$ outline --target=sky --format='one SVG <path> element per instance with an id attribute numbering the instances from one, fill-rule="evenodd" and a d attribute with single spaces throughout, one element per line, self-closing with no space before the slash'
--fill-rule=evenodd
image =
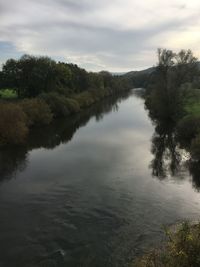
<path id="1" fill-rule="evenodd" d="M 56 60 L 75 63 L 84 68 L 90 71 L 94 71 L 107 70 L 113 72 L 123 72 L 144 69 L 156 64 L 156 51 L 158 47 L 170 49 L 177 51 L 181 49 L 191 49 L 197 57 L 200 56 L 200 0 L 169 0 L 167 1 L 157 0 L 44 0 L 0 0 L 0 65 L 9 58 L 19 58 L 22 54 L 42 55 L 46 55 L 51 57 Z"/>

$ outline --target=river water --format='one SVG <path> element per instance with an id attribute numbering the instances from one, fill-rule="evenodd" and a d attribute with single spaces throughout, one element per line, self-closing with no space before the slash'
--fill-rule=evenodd
<path id="1" fill-rule="evenodd" d="M 94 107 L 65 121 L 58 121 L 53 125 L 39 130 L 32 134 L 26 146 L 14 148 L 8 148 L 0 150 L 0 267 L 56 266 L 83 267 L 119 267 L 128 266 L 129 261 L 144 251 L 155 245 L 163 239 L 162 225 L 169 225 L 185 219 L 197 219 L 200 213 L 200 195 L 189 171 L 183 165 L 173 178 L 170 173 L 164 177 L 160 178 L 152 176 L 152 160 L 156 157 L 152 153 L 152 139 L 155 129 L 144 107 L 144 101 L 134 91 L 128 95 L 118 98 L 108 99 L 99 103 Z"/>

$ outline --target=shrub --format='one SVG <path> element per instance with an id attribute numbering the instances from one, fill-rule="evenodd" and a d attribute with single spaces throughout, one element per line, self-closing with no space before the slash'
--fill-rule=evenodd
<path id="1" fill-rule="evenodd" d="M 71 114 L 72 113 L 76 113 L 80 111 L 80 107 L 79 104 L 75 99 L 67 98 L 66 101 L 68 108 Z"/>
<path id="2" fill-rule="evenodd" d="M 186 222 L 179 225 L 175 231 L 171 230 L 166 230 L 167 241 L 165 246 L 159 250 L 155 250 L 152 252 L 137 260 L 132 266 L 137 267 L 190 267 L 188 266 L 195 267 L 200 267 L 200 253 L 199 255 L 200 247 L 200 223 L 195 225 L 191 225 Z"/>
<path id="3" fill-rule="evenodd" d="M 106 89 L 92 90 L 90 92 L 94 100 L 97 101 L 101 99 L 110 95 L 111 93 L 109 89 L 108 88 Z"/>
<path id="4" fill-rule="evenodd" d="M 67 97 L 71 94 L 69 93 L 72 93 L 72 90 L 70 88 L 58 87 L 60 88 L 56 88 L 56 93 L 60 94 L 58 95 L 62 95 L 66 97 Z"/>
<path id="5" fill-rule="evenodd" d="M 26 99 L 21 102 L 20 105 L 27 116 L 27 123 L 29 126 L 38 125 L 49 124 L 52 120 L 53 115 L 52 114 L 50 109 L 46 102 L 40 99 L 34 98 L 36 99 Z"/>
<path id="6" fill-rule="evenodd" d="M 73 97 L 79 104 L 81 108 L 83 108 L 87 107 L 91 105 L 95 102 L 95 100 L 90 92 L 86 91 L 87 92 L 84 92 L 80 94 L 76 95 Z"/>
<path id="7" fill-rule="evenodd" d="M 49 106 L 55 118 L 56 117 L 64 117 L 69 115 L 70 113 L 70 109 L 68 107 L 68 102 L 66 98 L 66 97 L 63 96 L 58 94 L 59 93 L 52 92 L 47 94 L 45 93 L 40 95 L 40 98 L 44 100 Z"/>
<path id="8" fill-rule="evenodd" d="M 191 149 L 191 154 L 193 159 L 200 161 L 200 132 L 192 141 L 190 151 Z"/>
<path id="9" fill-rule="evenodd" d="M 26 116 L 21 107 L 16 104 L 10 103 L 0 103 L 0 143 L 1 145 L 8 144 L 17 144 L 22 143 L 24 142 L 28 132 L 28 129 L 26 125 Z"/>
<path id="10" fill-rule="evenodd" d="M 15 91 L 11 89 L 1 89 L 0 92 L 0 98 L 7 99 L 13 99 L 17 98 L 17 95 Z"/>
<path id="11" fill-rule="evenodd" d="M 178 136 L 182 141 L 191 142 L 192 139 L 196 136 L 199 131 L 200 127 L 200 118 L 198 117 L 190 116 L 186 116 L 188 117 L 184 117 L 178 124 L 177 129 Z"/>

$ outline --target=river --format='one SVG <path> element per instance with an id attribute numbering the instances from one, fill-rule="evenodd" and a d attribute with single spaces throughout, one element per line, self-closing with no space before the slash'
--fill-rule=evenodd
<path id="1" fill-rule="evenodd" d="M 155 155 L 152 154 L 152 138 L 155 128 L 144 107 L 144 101 L 135 91 L 119 99 L 108 99 L 99 103 L 94 107 L 65 121 L 57 121 L 54 125 L 35 131 L 30 137 L 27 146 L 3 148 L 0 153 L 0 267 L 62 266 L 79 267 L 121 267 L 128 266 L 129 261 L 147 249 L 151 248 L 163 239 L 162 225 L 169 225 L 185 219 L 197 219 L 200 213 L 200 195 L 189 171 L 182 165 L 173 177 L 169 172 L 164 179 L 152 176 L 152 161 Z"/>

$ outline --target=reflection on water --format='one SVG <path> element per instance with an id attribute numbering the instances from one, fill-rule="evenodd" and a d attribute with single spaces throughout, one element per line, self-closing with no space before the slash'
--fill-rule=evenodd
<path id="1" fill-rule="evenodd" d="M 188 166 L 190 174 L 192 177 L 192 182 L 194 187 L 199 191 L 200 191 L 200 166 L 199 162 L 188 162 Z"/>
<path id="2" fill-rule="evenodd" d="M 199 166 L 182 167 L 182 154 L 176 145 L 173 126 L 158 124 L 155 129 L 144 107 L 143 99 L 134 94 L 119 97 L 110 98 L 79 114 L 69 119 L 55 122 L 55 124 L 34 132 L 30 136 L 26 146 L 3 149 L 0 153 L 0 267 L 66 266 L 75 267 L 83 266 L 92 267 L 126 267 L 130 260 L 162 239 L 161 225 L 174 223 L 180 220 L 197 218 L 200 211 L 200 194 L 194 189 L 192 184 L 198 185 L 197 180 Z M 173 174 L 174 179 L 152 179 L 152 169 L 154 175 L 165 178 Z M 191 184 L 191 172 L 193 176 Z"/>
<path id="3" fill-rule="evenodd" d="M 18 171 L 22 171 L 26 166 L 27 156 L 27 152 L 26 148 L 20 147 L 15 148 L 11 147 L 7 147 L 5 148 L 1 148 L 0 153 L 0 182 L 6 179 L 9 179 L 15 176 Z"/>
<path id="4" fill-rule="evenodd" d="M 151 151 L 154 157 L 150 165 L 152 171 L 152 175 L 157 177 L 162 180 L 170 176 L 176 179 L 180 179 L 185 177 L 181 177 L 183 170 L 189 169 L 190 174 L 192 179 L 193 186 L 199 191 L 200 185 L 200 167 L 198 162 L 191 162 L 188 153 L 184 150 L 180 148 L 179 142 L 178 138 L 176 134 L 176 126 L 173 122 L 169 121 L 156 120 L 154 121 L 155 131 L 152 138 L 152 146 Z"/>
<path id="5" fill-rule="evenodd" d="M 90 108 L 74 116 L 64 119 L 57 120 L 53 123 L 40 129 L 34 130 L 30 133 L 26 146 L 7 147 L 0 150 L 0 181 L 3 181 L 5 179 L 9 179 L 16 176 L 16 171 L 22 171 L 26 166 L 29 151 L 40 148 L 53 149 L 63 143 L 63 144 L 69 142 L 73 137 L 76 131 L 81 127 L 85 126 L 92 117 L 96 117 L 95 118 L 97 122 L 103 119 L 104 115 L 112 111 L 118 111 L 118 104 L 124 99 L 128 97 L 130 93 L 126 92 L 125 91 L 124 95 L 110 97 L 96 104 Z"/>
<path id="6" fill-rule="evenodd" d="M 154 135 L 152 139 L 152 152 L 155 156 L 151 164 L 152 170 L 153 175 L 154 175 L 160 178 L 165 178 L 169 172 L 173 177 L 176 174 L 179 169 L 179 165 L 181 160 L 181 156 L 180 153 L 177 148 L 177 142 L 175 138 L 174 129 L 175 128 L 173 124 L 171 125 L 168 123 L 161 123 L 163 122 L 156 124 Z"/>

